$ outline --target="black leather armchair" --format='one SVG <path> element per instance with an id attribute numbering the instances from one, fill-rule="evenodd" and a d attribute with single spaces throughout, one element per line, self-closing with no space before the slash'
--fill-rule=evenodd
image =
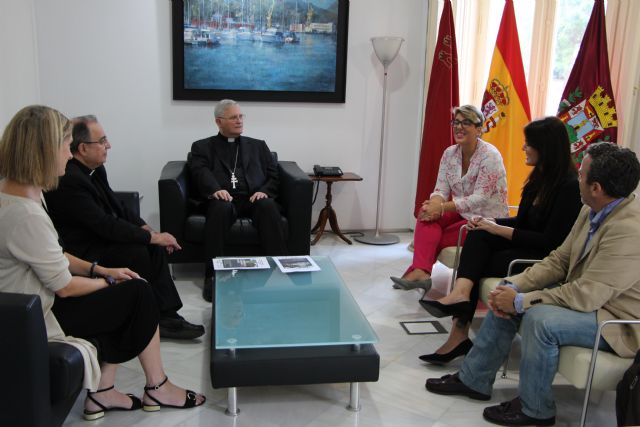
<path id="1" fill-rule="evenodd" d="M 172 233 L 182 247 L 182 251 L 176 251 L 169 255 L 169 263 L 204 262 L 205 216 L 204 205 L 193 198 L 189 174 L 186 161 L 169 161 L 163 168 L 158 182 L 161 231 Z M 310 253 L 311 208 L 313 183 L 294 161 L 278 161 L 280 183 L 278 201 L 283 207 L 283 221 L 286 225 L 287 245 L 290 255 L 304 255 Z M 250 219 L 240 217 L 229 231 L 225 255 L 262 255 L 257 229 L 252 224 Z"/>
<path id="2" fill-rule="evenodd" d="M 0 426 L 27 426 L 31 427 L 50 426 L 61 426 L 75 402 L 81 390 L 84 373 L 83 355 L 74 347 L 63 343 L 49 343 L 47 339 L 40 298 L 36 295 L 5 293 L 0 292 L 0 379 Z"/>

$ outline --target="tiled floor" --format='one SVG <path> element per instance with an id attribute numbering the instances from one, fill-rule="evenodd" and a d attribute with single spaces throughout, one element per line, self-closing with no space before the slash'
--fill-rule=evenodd
<path id="1" fill-rule="evenodd" d="M 491 425 L 482 420 L 482 408 L 510 399 L 517 394 L 517 372 L 511 370 L 507 379 L 497 378 L 491 402 L 478 402 L 465 398 L 434 395 L 425 390 L 424 382 L 427 377 L 440 376 L 456 370 L 460 363 L 444 368 L 428 366 L 417 360 L 418 355 L 432 352 L 446 339 L 446 335 L 407 335 L 398 321 L 430 319 L 429 315 L 417 304 L 418 292 L 393 290 L 388 276 L 401 274 L 410 262 L 412 254 L 405 249 L 411 238 L 410 233 L 400 233 L 401 243 L 388 246 L 369 246 L 355 242 L 351 247 L 328 233 L 312 249 L 312 255 L 329 255 L 381 340 L 376 347 L 382 359 L 379 382 L 362 384 L 360 389 L 362 409 L 358 414 L 345 409 L 349 396 L 348 384 L 242 388 L 238 392 L 238 403 L 241 413 L 236 419 L 225 415 L 226 390 L 212 390 L 208 367 L 209 353 L 206 345 L 209 341 L 209 330 L 203 339 L 188 343 L 162 341 L 162 355 L 167 373 L 175 383 L 206 393 L 208 400 L 203 407 L 190 410 L 166 410 L 150 414 L 141 411 L 108 413 L 102 420 L 90 423 L 81 419 L 83 395 L 78 400 L 64 426 L 90 425 L 99 426 L 210 426 L 233 427 L 248 426 L 325 427 L 360 426 L 427 427 L 480 426 Z M 189 265 L 176 267 L 177 284 L 185 306 L 181 313 L 191 321 L 202 323 L 209 329 L 211 311 L 201 296 L 201 266 Z M 582 402 L 582 393 L 558 377 L 554 388 L 558 407 L 557 426 L 577 426 Z M 588 426 L 615 426 L 614 393 L 594 393 L 590 407 Z M 141 394 L 144 378 L 139 362 L 134 360 L 123 365 L 118 372 L 116 384 L 123 391 Z M 445 289 L 448 269 L 437 265 L 434 274 L 434 291 Z M 448 331 L 452 323 L 445 319 L 443 324 Z M 517 343 L 511 357 L 518 359 Z M 516 360 L 510 363 L 514 370 L 517 366 Z"/>

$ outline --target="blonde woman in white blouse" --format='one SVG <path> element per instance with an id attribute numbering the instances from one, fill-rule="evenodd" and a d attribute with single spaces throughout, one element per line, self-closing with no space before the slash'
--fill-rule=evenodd
<path id="1" fill-rule="evenodd" d="M 427 291 L 431 288 L 431 271 L 438 254 L 443 248 L 456 245 L 459 229 L 469 219 L 475 216 L 479 216 L 491 218 L 508 216 L 506 174 L 501 155 L 495 147 L 481 139 L 484 116 L 477 108 L 471 105 L 464 105 L 453 110 L 454 118 L 451 122 L 455 144 L 445 150 L 441 159 L 436 186 L 429 199 L 424 202 L 418 214 L 414 236 L 414 255 L 412 264 L 401 278 L 391 277 L 394 288 L 407 290 L 421 287 Z"/>
<path id="2" fill-rule="evenodd" d="M 68 343 L 79 349 L 84 359 L 84 387 L 88 389 L 83 416 L 89 420 L 101 418 L 108 410 L 133 410 L 142 408 L 148 411 L 156 411 L 163 407 L 189 408 L 203 404 L 206 397 L 173 385 L 167 379 L 161 362 L 157 312 L 149 285 L 134 272 L 125 268 L 109 269 L 87 262 L 63 252 L 58 242 L 58 236 L 42 203 L 42 192 L 56 187 L 59 175 L 64 174 L 66 162 L 70 159 L 71 122 L 56 110 L 43 106 L 28 106 L 19 111 L 6 127 L 0 141 L 0 176 L 5 177 L 0 182 L 0 291 L 37 294 L 41 300 L 48 340 Z M 142 400 L 130 394 L 121 393 L 113 387 L 118 363 L 137 356 L 141 362 L 147 381 Z M 64 301 L 69 311 L 66 317 L 82 316 L 78 324 L 83 325 L 76 332 L 66 330 L 62 321 L 58 321 L 52 310 L 55 300 Z M 91 344 L 84 339 L 96 340 L 100 345 L 100 352 Z"/>

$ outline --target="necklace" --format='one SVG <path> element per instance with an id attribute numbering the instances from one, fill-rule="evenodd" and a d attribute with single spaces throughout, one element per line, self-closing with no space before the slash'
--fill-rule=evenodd
<path id="1" fill-rule="evenodd" d="M 232 188 L 235 189 L 236 189 L 236 184 L 239 182 L 236 176 L 235 177 L 235 172 L 237 165 L 238 155 L 239 149 L 239 145 L 238 145 L 236 150 L 236 154 L 235 158 L 234 167 L 231 173 L 231 180 Z"/>

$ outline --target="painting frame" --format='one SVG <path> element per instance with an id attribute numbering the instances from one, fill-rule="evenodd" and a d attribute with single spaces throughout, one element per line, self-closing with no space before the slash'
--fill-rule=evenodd
<path id="1" fill-rule="evenodd" d="M 185 25 L 184 6 L 185 0 L 172 0 L 172 42 L 173 76 L 173 100 L 182 100 L 214 101 L 224 99 L 232 99 L 240 101 L 275 102 L 331 103 L 344 103 L 346 94 L 346 80 L 349 0 L 337 0 L 338 13 L 335 28 L 335 34 L 329 37 L 335 37 L 336 41 L 335 67 L 332 67 L 335 74 L 333 90 L 320 91 L 310 90 L 248 90 L 235 87 L 215 88 L 195 88 L 187 87 L 185 76 Z M 214 78 L 215 74 L 210 75 Z"/>

